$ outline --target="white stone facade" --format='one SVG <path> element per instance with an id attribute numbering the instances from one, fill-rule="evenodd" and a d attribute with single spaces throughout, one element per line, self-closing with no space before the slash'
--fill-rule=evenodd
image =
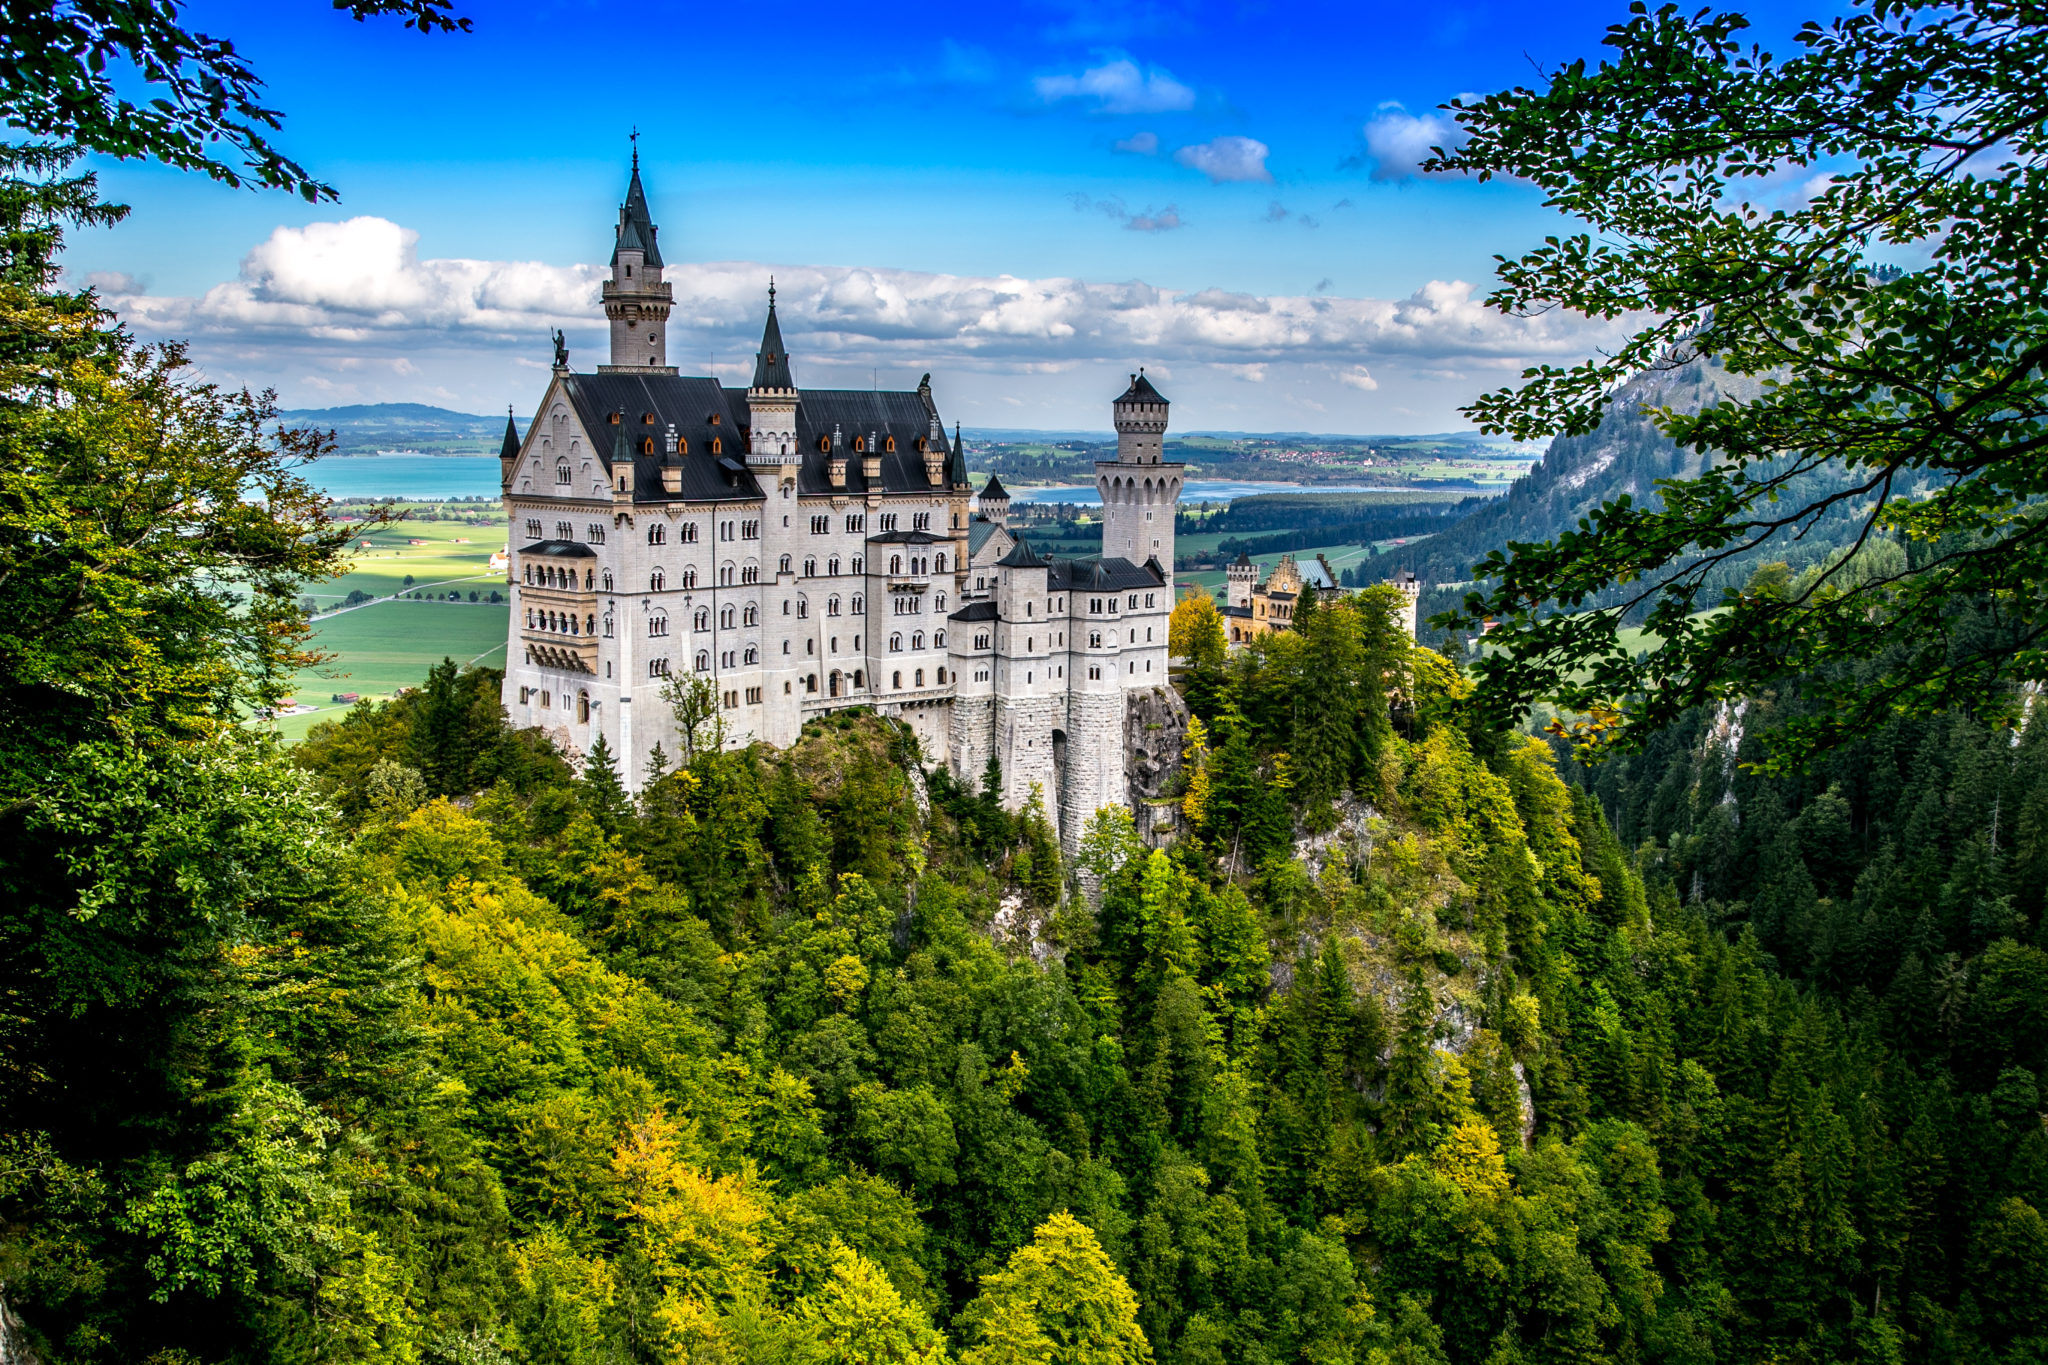
<path id="1" fill-rule="evenodd" d="M 503 700 L 513 725 L 538 727 L 574 756 L 604 736 L 631 791 L 645 785 L 655 744 L 674 761 L 680 746 L 664 687 L 673 677 L 705 677 L 718 695 L 730 745 L 793 743 L 808 717 L 866 704 L 911 725 L 927 757 L 978 783 L 992 752 L 1001 762 L 1004 804 L 1019 808 L 1036 788 L 1070 848 L 1096 808 L 1129 803 L 1123 751 L 1127 694 L 1166 685 L 1174 515 L 1183 470 L 1160 459 L 1167 403 L 1140 375 L 1116 405 L 1119 459 L 1097 465 L 1104 500 L 1105 556 L 1083 561 L 1045 560 L 999 524 L 1008 503 L 995 488 L 986 505 L 996 522 L 973 520 L 962 445 L 946 439 L 928 382 L 914 392 L 806 391 L 794 382 L 772 299 L 753 386 L 741 391 L 666 367 L 667 288 L 635 167 L 605 300 L 613 331 L 611 363 L 585 374 L 558 363 L 523 439 L 509 431 L 502 461 L 513 604 Z"/>

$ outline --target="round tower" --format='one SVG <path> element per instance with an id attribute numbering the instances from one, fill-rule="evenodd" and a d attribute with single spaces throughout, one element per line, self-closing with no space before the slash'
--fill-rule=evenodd
<path id="1" fill-rule="evenodd" d="M 977 496 L 976 503 L 980 517 L 998 526 L 1006 527 L 1011 501 L 1010 496 L 996 475 L 992 474 Z"/>
<path id="2" fill-rule="evenodd" d="M 1103 557 L 1124 559 L 1141 566 L 1156 560 L 1163 581 L 1170 581 L 1174 560 L 1174 527 L 1184 465 L 1163 462 L 1163 437 L 1168 424 L 1168 403 L 1141 370 L 1130 377 L 1129 388 L 1113 402 L 1113 416 L 1118 435 L 1118 459 L 1096 463 L 1098 491 L 1102 499 L 1104 524 Z"/>
<path id="3" fill-rule="evenodd" d="M 1227 589 L 1226 600 L 1230 607 L 1247 609 L 1251 606 L 1252 594 L 1257 582 L 1258 570 L 1242 550 L 1237 559 L 1226 568 Z"/>
<path id="4" fill-rule="evenodd" d="M 799 395 L 780 332 L 775 300 L 776 290 L 771 278 L 768 291 L 769 305 L 764 335 L 748 397 L 750 436 L 748 463 L 757 467 L 800 463 L 796 442 L 796 411 Z"/>
<path id="5" fill-rule="evenodd" d="M 664 265 L 658 245 L 658 228 L 652 223 L 639 171 L 636 143 L 626 200 L 620 207 L 610 278 L 602 283 L 603 306 L 611 328 L 611 364 L 600 370 L 674 372 L 666 362 L 666 326 L 672 305 L 672 286 L 662 280 Z"/>

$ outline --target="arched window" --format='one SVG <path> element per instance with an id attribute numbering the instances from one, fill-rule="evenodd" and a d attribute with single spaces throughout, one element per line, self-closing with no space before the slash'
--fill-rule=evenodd
<path id="1" fill-rule="evenodd" d="M 758 624 L 758 606 L 754 604 L 747 604 L 743 610 L 743 624 L 747 626 L 753 626 Z"/>
<path id="2" fill-rule="evenodd" d="M 735 569 L 733 565 L 727 564 L 720 568 L 720 585 L 725 586 L 731 586 L 734 581 Z"/>
<path id="3" fill-rule="evenodd" d="M 643 438 L 641 445 L 641 454 L 653 456 L 656 452 L 654 439 L 651 436 Z"/>
<path id="4" fill-rule="evenodd" d="M 526 612 L 526 628 L 529 630 L 534 630 L 536 617 L 533 609 L 529 608 Z"/>
<path id="5" fill-rule="evenodd" d="M 841 560 L 836 556 L 831 556 L 827 562 L 827 573 L 831 576 L 838 576 L 840 572 Z"/>
<path id="6" fill-rule="evenodd" d="M 792 557 L 788 555 L 781 555 L 779 562 L 779 572 L 786 574 L 792 572 Z"/>
<path id="7" fill-rule="evenodd" d="M 911 648 L 914 650 L 921 650 L 924 648 L 925 638 L 922 631 L 918 631 L 912 633 L 911 642 Z"/>
<path id="8" fill-rule="evenodd" d="M 896 448 L 895 438 L 892 435 L 885 437 L 885 450 L 890 453 L 894 453 Z"/>
<path id="9" fill-rule="evenodd" d="M 683 572 L 681 582 L 684 590 L 694 590 L 697 582 L 697 573 L 694 567 L 686 567 Z"/>
<path id="10" fill-rule="evenodd" d="M 570 465 L 566 462 L 558 462 L 555 468 L 555 481 L 557 485 L 564 486 L 569 485 L 573 479 Z"/>
<path id="11" fill-rule="evenodd" d="M 700 650 L 696 652 L 694 667 L 697 672 L 709 671 L 710 665 L 710 655 L 708 650 Z"/>
<path id="12" fill-rule="evenodd" d="M 836 594 L 827 598 L 826 615 L 833 617 L 839 616 L 841 612 L 841 600 Z"/>
<path id="13" fill-rule="evenodd" d="M 606 638 L 612 638 L 614 631 L 614 621 L 612 616 L 608 613 L 603 620 L 603 633 Z"/>
<path id="14" fill-rule="evenodd" d="M 661 545 L 666 543 L 667 537 L 667 529 L 665 525 L 655 524 L 649 527 L 648 536 L 648 544 L 653 545 Z"/>
<path id="15" fill-rule="evenodd" d="M 665 589 L 665 575 L 662 569 L 656 568 L 650 576 L 650 590 L 658 592 Z"/>
<path id="16" fill-rule="evenodd" d="M 648 633 L 650 637 L 662 637 L 668 635 L 668 618 L 666 613 L 658 612 L 649 618 Z"/>
<path id="17" fill-rule="evenodd" d="M 808 619 L 808 603 L 806 598 L 798 597 L 796 605 L 796 614 L 799 619 Z"/>
<path id="18" fill-rule="evenodd" d="M 614 587 L 614 582 L 611 570 L 607 569 L 602 572 L 602 590 L 608 593 L 613 591 Z"/>
<path id="19" fill-rule="evenodd" d="M 915 670 L 914 679 L 914 685 L 921 688 L 924 684 L 924 671 L 922 668 Z"/>
<path id="20" fill-rule="evenodd" d="M 832 670 L 828 676 L 827 688 L 829 697 L 837 698 L 840 694 L 842 674 L 837 670 Z"/>
<path id="21" fill-rule="evenodd" d="M 900 633 L 892 633 L 889 638 L 889 648 L 891 652 L 900 652 L 903 646 L 902 644 L 903 638 Z"/>
<path id="22" fill-rule="evenodd" d="M 892 555 L 890 561 L 890 566 L 889 571 L 891 575 L 900 575 L 902 571 L 902 556 L 898 555 Z"/>
<path id="23" fill-rule="evenodd" d="M 750 644 L 743 652 L 743 663 L 747 665 L 753 665 L 758 663 L 758 649 Z"/>
<path id="24" fill-rule="evenodd" d="M 853 674 L 852 679 L 852 684 L 854 689 L 858 690 L 864 687 L 864 670 L 856 669 Z"/>
<path id="25" fill-rule="evenodd" d="M 946 566 L 945 555 L 942 553 L 935 556 L 934 563 L 934 571 L 941 573 L 945 572 Z"/>
<path id="26" fill-rule="evenodd" d="M 859 555 L 854 555 L 851 561 L 850 572 L 855 575 L 859 575 L 864 573 L 864 557 Z"/>
<path id="27" fill-rule="evenodd" d="M 720 625 L 722 629 L 732 629 L 735 625 L 736 614 L 734 608 L 729 605 L 720 610 Z"/>
<path id="28" fill-rule="evenodd" d="M 934 610 L 937 612 L 945 612 L 947 603 L 946 594 L 942 591 L 934 594 Z"/>
<path id="29" fill-rule="evenodd" d="M 805 676 L 806 692 L 815 693 L 818 687 L 817 676 L 814 674 Z"/>
<path id="30" fill-rule="evenodd" d="M 854 615 L 860 615 L 864 613 L 864 595 L 857 594 L 852 597 L 850 605 L 850 612 Z"/>
<path id="31" fill-rule="evenodd" d="M 804 576 L 809 577 L 816 576 L 817 570 L 817 560 L 813 557 L 807 557 L 804 562 L 803 571 Z"/>
<path id="32" fill-rule="evenodd" d="M 699 607 L 695 613 L 693 625 L 695 631 L 708 631 L 710 627 L 710 611 L 708 607 Z"/>
<path id="33" fill-rule="evenodd" d="M 943 686 L 947 681 L 947 670 L 943 667 L 939 667 L 936 673 L 936 683 Z"/>
<path id="34" fill-rule="evenodd" d="M 935 632 L 933 640 L 933 644 L 935 648 L 944 648 L 947 643 L 945 631 L 940 630 Z M 940 681 L 945 680 L 941 677 Z"/>
<path id="35" fill-rule="evenodd" d="M 900 690 L 902 686 L 902 675 L 901 671 L 895 671 L 892 675 L 892 688 L 896 690 Z"/>

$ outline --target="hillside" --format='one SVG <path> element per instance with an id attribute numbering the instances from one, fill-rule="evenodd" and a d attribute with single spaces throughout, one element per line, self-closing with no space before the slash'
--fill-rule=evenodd
<path id="1" fill-rule="evenodd" d="M 475 415 L 417 403 L 384 403 L 282 411 L 278 419 L 285 425 L 333 430 L 340 455 L 370 455 L 389 450 L 436 454 L 496 454 L 504 432 L 504 418 L 494 415 Z"/>

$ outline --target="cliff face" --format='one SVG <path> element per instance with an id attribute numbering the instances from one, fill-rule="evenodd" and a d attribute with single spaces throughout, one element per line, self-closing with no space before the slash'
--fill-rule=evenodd
<path id="1" fill-rule="evenodd" d="M 1178 805 L 1163 796 L 1167 783 L 1180 768 L 1186 744 L 1189 713 L 1179 693 L 1169 685 L 1127 694 L 1125 730 L 1125 771 L 1136 829 L 1149 846 L 1158 847 L 1169 841 L 1177 826 Z"/>

